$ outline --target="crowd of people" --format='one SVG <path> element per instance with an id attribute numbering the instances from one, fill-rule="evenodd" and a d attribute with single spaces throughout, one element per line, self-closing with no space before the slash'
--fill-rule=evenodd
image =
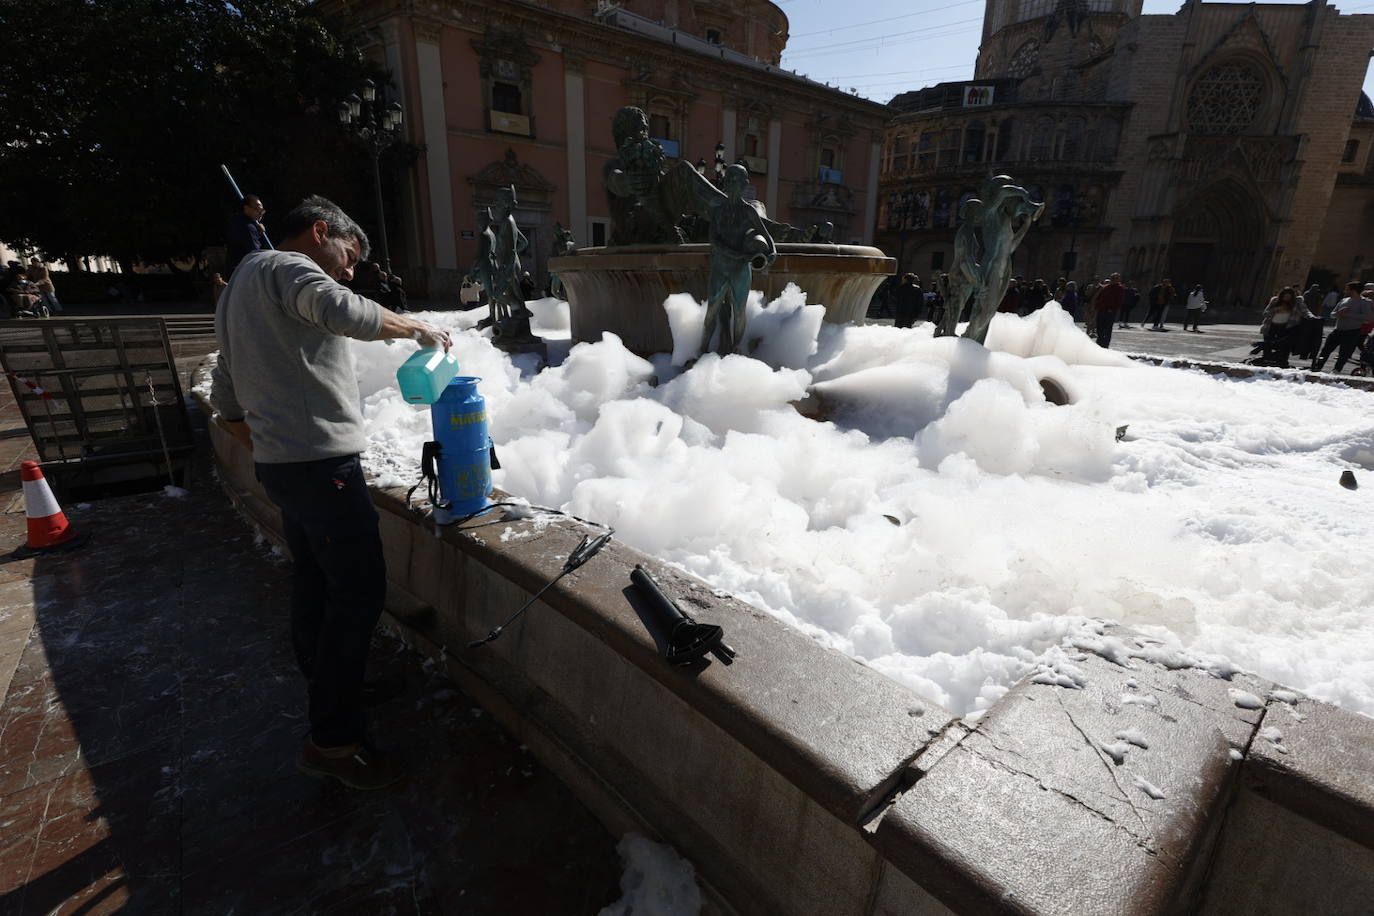
<path id="1" fill-rule="evenodd" d="M 1292 369 L 1291 358 L 1306 360 L 1312 371 L 1323 371 L 1331 355 L 1335 353 L 1334 371 L 1339 374 L 1353 361 L 1361 372 L 1374 370 L 1374 283 L 1351 282 L 1342 291 L 1313 283 L 1302 293 L 1295 287 L 1285 287 L 1271 298 L 1260 323 L 1262 340 L 1254 347 L 1252 363 Z M 1043 279 L 1013 278 L 1001 298 L 998 311 L 1026 316 L 1054 300 L 1103 347 L 1110 347 L 1113 329 L 1131 328 L 1138 308 L 1145 308 L 1139 328 L 1163 333 L 1172 308 L 1181 305 L 1181 329 L 1202 334 L 1201 321 L 1210 304 L 1201 283 L 1183 289 L 1166 277 L 1144 291 L 1115 273 L 1100 279 L 1090 279 L 1082 284 L 1060 276 L 1052 286 Z M 879 308 L 890 312 L 897 327 L 911 327 L 922 320 L 940 324 L 945 314 L 948 275 L 940 272 L 926 288 L 915 273 L 905 273 L 897 283 L 879 293 Z M 969 318 L 967 305 L 960 321 Z"/>
<path id="2" fill-rule="evenodd" d="M 1316 283 L 1300 294 L 1294 286 L 1285 287 L 1272 297 L 1263 314 L 1261 322 L 1261 340 L 1252 352 L 1252 364 L 1291 368 L 1292 357 L 1310 361 L 1310 371 L 1323 371 L 1329 358 L 1335 353 L 1334 372 L 1340 374 L 1358 353 L 1355 366 L 1362 374 L 1374 366 L 1374 341 L 1370 338 L 1374 329 L 1374 282 L 1350 281 L 1344 285 L 1343 294 L 1335 288 L 1326 291 Z"/>
<path id="3" fill-rule="evenodd" d="M 1113 328 L 1129 326 L 1132 313 L 1143 297 L 1133 281 L 1124 284 L 1118 273 L 1099 280 L 1090 280 L 1081 287 L 1074 281 L 1060 276 L 1052 286 L 1042 278 L 1033 279 L 1017 277 L 1011 280 L 998 305 L 997 311 L 1027 316 L 1054 300 L 1076 321 L 1083 321 L 1089 334 L 1103 347 L 1109 347 Z M 938 274 L 928 289 L 922 287 L 918 274 L 907 273 L 887 293 L 886 299 L 897 327 L 910 327 L 919 321 L 930 321 L 939 324 L 944 318 L 949 282 L 947 273 Z M 1167 306 L 1176 295 L 1168 280 L 1151 289 L 1146 301 L 1150 306 L 1147 318 L 1153 329 L 1162 330 Z M 1206 300 L 1199 286 L 1188 300 L 1188 316 L 1195 330 Z"/>

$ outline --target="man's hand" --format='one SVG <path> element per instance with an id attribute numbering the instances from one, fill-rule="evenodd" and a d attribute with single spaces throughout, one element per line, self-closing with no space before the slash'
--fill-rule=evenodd
<path id="1" fill-rule="evenodd" d="M 441 348 L 446 351 L 451 348 L 452 343 L 448 332 L 412 317 L 383 310 L 381 326 L 375 339 L 381 340 L 400 338 L 417 340 L 423 348 Z"/>
<path id="2" fill-rule="evenodd" d="M 254 449 L 249 426 L 244 420 L 232 421 L 227 420 L 220 416 L 216 415 L 216 420 L 223 429 L 227 432 L 252 454 Z"/>

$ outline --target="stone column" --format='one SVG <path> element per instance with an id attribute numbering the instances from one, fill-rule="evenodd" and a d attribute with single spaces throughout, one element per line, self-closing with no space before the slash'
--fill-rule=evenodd
<path id="1" fill-rule="evenodd" d="M 779 177 L 781 161 L 781 145 L 782 123 L 779 119 L 770 120 L 767 145 L 768 157 L 768 173 L 766 187 L 766 203 L 771 217 L 776 220 L 781 210 L 781 203 L 778 198 L 779 192 Z"/>
<path id="2" fill-rule="evenodd" d="M 565 55 L 565 105 L 567 129 L 567 154 L 569 209 L 567 226 L 572 232 L 579 247 L 590 244 L 591 233 L 588 221 L 587 198 L 585 99 L 585 91 L 581 60 Z"/>
<path id="3" fill-rule="evenodd" d="M 418 176 L 414 169 L 406 169 L 405 180 L 400 184 L 402 220 L 400 220 L 403 236 L 401 243 L 409 261 L 415 266 L 424 261 L 425 255 L 421 248 L 422 234 L 419 223 L 419 211 L 416 188 Z M 412 105 L 407 93 L 406 72 L 401 54 L 399 25 L 396 20 L 387 20 L 377 29 L 381 36 L 386 70 L 393 75 L 394 83 L 389 89 L 408 117 L 412 117 L 416 109 Z M 406 125 L 406 135 L 409 140 L 414 136 L 413 125 Z"/>
<path id="4" fill-rule="evenodd" d="M 448 150 L 447 125 L 443 95 L 443 81 L 438 29 L 431 30 L 417 29 L 416 42 L 416 56 L 421 115 L 423 120 L 423 140 L 426 146 L 425 158 L 428 183 L 431 226 L 434 242 L 435 268 L 441 270 L 456 270 L 458 266 L 454 225 L 454 209 L 451 179 L 451 163 Z"/>
<path id="5" fill-rule="evenodd" d="M 879 193 L 879 183 L 882 148 L 881 137 L 871 142 L 869 155 L 863 230 L 861 240 L 864 245 L 873 244 Z"/>

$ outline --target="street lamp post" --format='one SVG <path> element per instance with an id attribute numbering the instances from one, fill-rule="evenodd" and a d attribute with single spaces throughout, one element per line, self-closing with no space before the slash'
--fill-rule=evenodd
<path id="1" fill-rule="evenodd" d="M 386 105 L 378 98 L 376 84 L 370 79 L 365 79 L 360 89 L 361 95 L 354 93 L 338 103 L 337 109 L 340 123 L 353 129 L 354 135 L 370 153 L 377 220 L 377 243 L 378 259 L 386 273 L 390 274 L 391 269 L 386 231 L 379 162 L 382 152 L 401 139 L 402 109 L 396 101 Z"/>

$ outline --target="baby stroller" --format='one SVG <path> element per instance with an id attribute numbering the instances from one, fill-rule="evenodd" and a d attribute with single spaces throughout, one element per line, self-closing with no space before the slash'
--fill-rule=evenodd
<path id="1" fill-rule="evenodd" d="M 1374 373 L 1374 334 L 1369 334 L 1362 340 L 1358 350 L 1357 364 L 1349 373 L 1354 376 L 1367 377 Z"/>
<path id="2" fill-rule="evenodd" d="M 1248 357 L 1242 360 L 1243 364 L 1263 367 L 1292 368 L 1289 362 L 1289 355 L 1299 343 L 1301 331 L 1300 325 L 1279 329 L 1273 326 L 1265 340 L 1255 341 Z"/>

